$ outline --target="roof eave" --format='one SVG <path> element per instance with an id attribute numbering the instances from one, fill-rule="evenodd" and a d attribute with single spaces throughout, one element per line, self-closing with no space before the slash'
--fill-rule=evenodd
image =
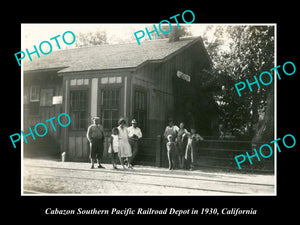
<path id="1" fill-rule="evenodd" d="M 58 76 L 62 76 L 69 75 L 76 73 L 91 72 L 102 72 L 115 71 L 113 72 L 118 71 L 123 71 L 125 70 L 130 72 L 131 71 L 135 71 L 137 67 L 124 67 L 122 68 L 114 68 L 102 69 L 98 69 L 82 70 L 66 71 L 60 71 L 58 72 Z"/>
<path id="2" fill-rule="evenodd" d="M 54 68 L 49 68 L 39 69 L 27 70 L 23 70 L 24 73 L 29 73 L 44 72 L 55 72 L 60 73 L 58 72 L 68 67 L 56 67 Z"/>

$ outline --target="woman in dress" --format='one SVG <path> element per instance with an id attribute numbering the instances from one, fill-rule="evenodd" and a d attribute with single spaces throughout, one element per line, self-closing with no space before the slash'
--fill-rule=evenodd
<path id="1" fill-rule="evenodd" d="M 121 164 L 125 170 L 124 161 L 124 159 L 126 159 L 128 168 L 132 168 L 131 164 L 129 164 L 129 159 L 132 155 L 132 152 L 131 147 L 128 140 L 128 133 L 126 125 L 126 122 L 124 118 L 120 118 L 119 122 L 118 120 L 119 127 L 118 125 L 119 135 L 119 155 Z"/>
<path id="2" fill-rule="evenodd" d="M 184 167 L 184 161 L 185 153 L 187 142 L 187 135 L 188 131 L 184 128 L 184 122 L 180 123 L 178 132 L 177 136 L 177 140 L 178 152 L 179 165 L 181 169 Z"/>
<path id="3" fill-rule="evenodd" d="M 191 133 L 187 133 L 188 139 L 187 146 L 186 144 L 185 158 L 187 161 L 187 168 L 188 166 L 190 170 L 193 170 L 194 167 L 195 155 L 197 148 L 197 144 L 199 140 L 203 141 L 205 139 L 202 137 L 197 133 L 195 128 L 191 128 Z"/>

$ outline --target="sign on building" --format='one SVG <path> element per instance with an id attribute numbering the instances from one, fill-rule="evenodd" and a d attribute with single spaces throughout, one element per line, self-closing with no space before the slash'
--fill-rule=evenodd
<path id="1" fill-rule="evenodd" d="M 192 81 L 191 80 L 191 77 L 189 75 L 185 74 L 180 71 L 177 71 L 177 77 L 178 77 L 188 82 Z"/>
<path id="2" fill-rule="evenodd" d="M 62 104 L 62 96 L 53 96 L 53 102 L 52 103 L 53 105 L 58 104 Z"/>

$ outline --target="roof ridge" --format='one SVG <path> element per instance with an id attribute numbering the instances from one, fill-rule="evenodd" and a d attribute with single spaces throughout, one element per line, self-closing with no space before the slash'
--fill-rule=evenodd
<path id="1" fill-rule="evenodd" d="M 132 42 L 118 43 L 113 43 L 111 44 L 107 43 L 96 45 L 85 46 L 81 47 L 77 47 L 65 49 L 59 50 L 62 51 L 78 49 L 86 49 L 95 47 L 108 46 L 114 46 L 129 45 L 136 44 L 136 41 L 130 41 Z M 201 36 L 185 36 L 178 39 L 180 40 L 175 42 L 177 42 L 189 40 L 194 40 L 199 38 Z M 145 40 L 141 42 L 141 44 L 143 43 L 156 42 L 160 42 L 169 40 L 169 38 L 160 38 L 162 39 Z M 173 42 L 167 42 L 170 43 L 175 43 Z"/>
<path id="2" fill-rule="evenodd" d="M 161 60 L 170 55 L 172 55 L 185 46 L 189 46 L 201 39 L 201 36 L 191 36 L 189 37 L 182 37 L 179 41 L 173 42 L 168 42 L 168 38 L 155 40 L 143 41 L 140 46 L 135 42 L 126 43 L 108 44 L 96 45 L 77 48 L 73 48 L 56 51 L 53 51 L 51 54 L 44 57 L 34 58 L 32 62 L 24 60 L 24 71 L 29 71 L 65 67 L 59 72 L 73 72 L 78 71 L 101 70 L 105 69 L 128 68 L 136 67 L 147 61 Z"/>

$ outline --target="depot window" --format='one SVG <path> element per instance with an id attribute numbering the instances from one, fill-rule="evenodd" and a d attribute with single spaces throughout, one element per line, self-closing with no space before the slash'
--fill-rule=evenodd
<path id="1" fill-rule="evenodd" d="M 102 77 L 101 80 L 101 84 L 111 84 L 122 83 L 122 77 L 120 76 L 112 76 L 108 77 Z"/>
<path id="2" fill-rule="evenodd" d="M 112 129 L 112 127 L 118 126 L 118 122 L 120 109 L 120 89 L 118 88 L 112 88 L 108 89 L 102 89 L 101 94 L 101 120 L 105 129 Z"/>
<path id="3" fill-rule="evenodd" d="M 75 86 L 88 85 L 89 83 L 89 79 L 71 79 L 70 84 L 71 86 Z"/>
<path id="4" fill-rule="evenodd" d="M 72 123 L 71 124 L 71 129 L 74 130 L 85 130 L 87 127 L 87 111 L 88 105 L 87 107 L 88 98 L 87 91 L 79 91 L 75 90 L 77 91 L 71 91 L 70 94 L 70 114 Z"/>
<path id="5" fill-rule="evenodd" d="M 40 87 L 38 86 L 31 86 L 30 91 L 30 102 L 39 102 L 40 100 Z"/>

